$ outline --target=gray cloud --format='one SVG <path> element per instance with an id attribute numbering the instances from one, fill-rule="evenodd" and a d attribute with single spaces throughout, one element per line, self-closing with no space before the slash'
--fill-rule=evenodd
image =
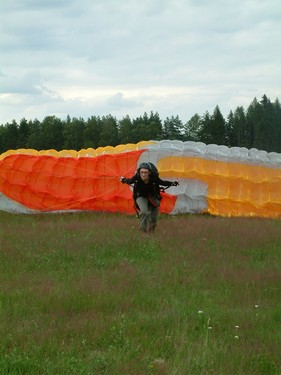
<path id="1" fill-rule="evenodd" d="M 118 108 L 123 109 L 131 107 L 138 107 L 142 105 L 141 103 L 135 100 L 125 98 L 123 93 L 119 92 L 107 99 L 107 104 L 112 108 Z"/>
<path id="2" fill-rule="evenodd" d="M 77 117 L 112 114 L 121 117 L 128 115 L 137 116 L 146 111 L 158 111 L 162 118 L 178 114 L 185 122 L 195 113 L 203 114 L 206 110 L 211 111 L 218 104 L 225 114 L 238 105 L 248 106 L 254 97 L 260 98 L 264 93 L 273 99 L 280 96 L 281 75 L 280 71 L 281 55 L 279 46 L 281 33 L 281 9 L 278 0 L 263 2 L 239 0 L 235 2 L 216 0 L 212 2 L 195 0 L 144 0 L 140 2 L 136 0 L 106 0 L 62 1 L 11 0 L 0 4 L 0 23 L 1 27 L 0 44 L 1 52 L 0 99 L 0 123 L 24 117 L 39 118 L 52 114 L 63 116 L 69 114 Z"/>

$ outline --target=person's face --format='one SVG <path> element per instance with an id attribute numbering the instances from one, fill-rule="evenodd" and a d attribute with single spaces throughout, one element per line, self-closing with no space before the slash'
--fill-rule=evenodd
<path id="1" fill-rule="evenodd" d="M 146 169 L 142 168 L 141 170 L 140 168 L 140 175 L 143 181 L 148 181 L 149 179 L 149 177 L 150 171 Z"/>

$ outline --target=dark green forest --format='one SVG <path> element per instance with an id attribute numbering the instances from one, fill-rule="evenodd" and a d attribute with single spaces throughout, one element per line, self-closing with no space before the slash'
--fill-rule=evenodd
<path id="1" fill-rule="evenodd" d="M 185 123 L 177 116 L 167 117 L 163 122 L 158 113 L 146 113 L 132 120 L 128 115 L 120 120 L 111 115 L 103 116 L 92 116 L 86 120 L 82 118 L 72 118 L 68 115 L 65 120 L 52 116 L 45 117 L 43 121 L 22 119 L 19 124 L 14 119 L 11 123 L 1 124 L 0 129 L 0 154 L 10 149 L 29 148 L 38 150 L 49 149 L 61 150 L 66 149 L 80 150 L 84 148 L 95 148 L 108 145 L 115 146 L 119 144 L 134 143 L 144 140 L 168 140 L 196 141 L 211 144 L 225 145 L 231 147 L 238 147 L 255 148 L 269 152 L 281 152 L 281 105 L 277 98 L 273 103 L 265 94 L 259 102 L 255 97 L 246 110 L 241 106 L 232 111 L 224 118 L 217 104 L 212 114 L 207 111 L 203 115 L 195 114 Z"/>

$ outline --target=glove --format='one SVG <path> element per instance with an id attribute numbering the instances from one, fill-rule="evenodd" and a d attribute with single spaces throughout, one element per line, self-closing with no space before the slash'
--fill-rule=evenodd
<path id="1" fill-rule="evenodd" d="M 179 184 L 179 182 L 178 181 L 174 181 L 171 186 L 178 186 Z"/>

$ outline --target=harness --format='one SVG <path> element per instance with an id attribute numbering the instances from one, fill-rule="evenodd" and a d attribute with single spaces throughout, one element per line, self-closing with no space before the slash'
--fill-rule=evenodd
<path id="1" fill-rule="evenodd" d="M 156 182 L 152 181 L 151 182 L 153 186 L 153 191 L 154 189 L 153 195 L 150 195 L 147 197 L 149 206 L 152 208 L 150 209 L 155 209 L 159 207 L 159 204 L 155 202 L 154 197 L 158 199 L 159 201 L 159 203 L 162 199 L 161 193 L 164 193 L 166 189 L 167 189 L 171 186 L 164 187 L 160 187 Z M 133 187 L 133 194 L 134 204 L 133 206 L 135 210 L 138 217 L 139 217 L 139 212 L 140 210 L 136 201 L 136 199 L 140 196 L 138 193 L 137 188 L 139 180 L 135 180 L 134 184 L 129 185 Z"/>

